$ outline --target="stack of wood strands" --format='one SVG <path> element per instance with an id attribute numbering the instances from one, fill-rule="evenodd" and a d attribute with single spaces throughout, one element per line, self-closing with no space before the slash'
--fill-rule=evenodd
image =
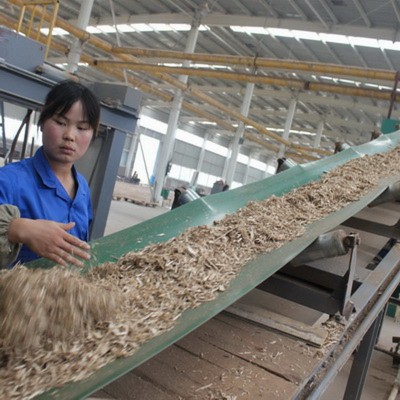
<path id="1" fill-rule="evenodd" d="M 80 276 L 78 272 L 59 268 L 30 270 L 17 265 L 13 270 L 0 275 L 0 337 L 5 347 L 12 347 L 16 346 L 23 349 L 44 345 L 49 341 L 65 340 L 82 337 L 85 331 L 93 329 L 98 321 L 109 319 L 117 308 L 116 295 L 110 295 L 110 291 L 92 284 Z"/>
<path id="2" fill-rule="evenodd" d="M 182 312 L 212 299 L 227 286 L 245 264 L 259 254 L 269 252 L 302 235 L 307 225 L 359 199 L 368 192 L 383 178 L 400 174 L 400 148 L 385 153 L 362 157 L 351 161 L 326 174 L 318 181 L 300 187 L 281 197 L 272 196 L 263 201 L 251 202 L 241 209 L 210 226 L 193 227 L 167 242 L 151 245 L 138 252 L 128 254 L 114 263 L 107 263 L 92 269 L 85 277 L 76 276 L 58 268 L 51 271 L 27 271 L 23 268 L 1 274 L 1 310 L 4 332 L 0 342 L 0 398 L 11 399 L 21 398 L 28 399 L 51 388 L 67 382 L 80 380 L 117 358 L 133 354 L 141 344 L 173 327 Z M 53 302 L 60 315 L 54 315 L 53 308 L 46 301 Z M 65 336 L 65 332 L 70 327 L 77 334 Z M 20 321 L 27 316 L 25 328 Z M 27 346 L 21 348 L 12 339 Z M 4 292 L 7 299 L 4 303 Z"/>

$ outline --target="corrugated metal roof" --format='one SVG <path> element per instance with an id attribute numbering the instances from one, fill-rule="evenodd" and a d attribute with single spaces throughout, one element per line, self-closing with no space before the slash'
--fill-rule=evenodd
<path id="1" fill-rule="evenodd" d="M 381 69 L 394 72 L 400 68 L 400 50 L 390 50 L 387 46 L 367 47 L 357 38 L 350 45 L 329 40 L 321 41 L 305 38 L 304 32 L 343 35 L 390 41 L 397 40 L 400 21 L 400 6 L 398 1 L 354 0 L 229 0 L 200 1 L 186 0 L 100 0 L 94 2 L 89 25 L 138 24 L 191 24 L 196 15 L 205 28 L 200 30 L 195 50 L 196 53 L 228 55 L 298 61 L 360 67 L 366 69 Z M 371 132 L 387 116 L 390 100 L 383 100 L 373 93 L 369 97 L 324 90 L 309 90 L 309 83 L 326 83 L 347 88 L 364 88 L 389 93 L 395 81 L 382 81 L 323 73 L 258 67 L 255 71 L 243 66 L 226 64 L 225 69 L 217 68 L 212 69 L 283 79 L 287 82 L 301 81 L 303 85 L 300 89 L 290 85 L 256 83 L 248 118 L 272 130 L 283 129 L 291 99 L 297 99 L 297 107 L 292 126 L 292 131 L 307 131 L 310 135 L 292 132 L 289 139 L 305 146 L 312 146 L 319 126 L 323 124 L 321 147 L 333 150 L 333 143 L 339 140 L 358 145 L 369 140 Z M 189 32 L 178 29 L 174 31 L 142 31 L 93 34 L 105 42 L 115 45 L 184 52 Z M 190 86 L 199 90 L 235 111 L 240 111 L 247 79 L 235 77 L 205 77 L 190 75 L 188 82 Z M 171 95 L 175 88 L 153 74 L 133 69 L 126 69 L 128 76 L 139 82 L 144 82 Z M 183 109 L 181 115 L 182 122 L 191 122 L 202 132 L 227 134 L 229 138 L 235 133 L 219 126 L 208 128 L 200 122 L 208 118 L 197 115 L 191 110 Z M 60 2 L 58 16 L 72 24 L 77 25 L 81 2 L 71 0 Z M 198 110 L 209 112 L 224 120 L 236 123 L 235 119 L 187 92 L 184 99 Z M 169 103 L 153 93 L 144 92 L 145 106 L 161 114 L 168 113 Z M 122 79 L 96 70 L 93 66 L 80 66 L 76 74 L 98 80 L 113 80 Z M 83 52 L 92 58 L 115 59 L 110 53 L 86 42 Z M 232 25 L 270 29 L 269 34 L 233 31 Z M 20 10 L 11 1 L 6 3 L 1 12 L 16 20 Z M 152 64 L 168 61 L 178 63 L 182 61 L 157 57 L 138 57 L 141 62 Z M 53 63 L 66 62 L 66 56 L 58 51 L 51 51 L 49 61 Z M 249 127 L 246 132 L 275 145 L 280 144 Z M 70 46 L 72 38 L 68 36 L 54 37 L 54 41 Z M 253 142 L 254 148 L 265 154 L 273 154 L 274 150 L 262 148 Z M 293 36 L 284 36 L 286 32 L 273 29 L 290 29 Z M 391 118 L 397 118 L 398 110 L 395 104 Z"/>

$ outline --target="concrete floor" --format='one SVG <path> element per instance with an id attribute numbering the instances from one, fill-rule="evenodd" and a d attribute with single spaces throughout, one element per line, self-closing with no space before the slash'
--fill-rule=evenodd
<path id="1" fill-rule="evenodd" d="M 388 399 L 398 370 L 392 364 L 392 358 L 384 353 L 374 350 L 370 366 L 362 395 L 360 400 L 379 400 Z M 141 206 L 125 201 L 113 201 L 111 205 L 105 233 L 107 235 L 112 233 L 134 225 L 169 211 L 169 208 L 163 207 L 149 207 Z M 321 397 L 321 400 L 337 400 L 342 398 L 346 385 L 348 376 L 351 366 L 351 360 L 349 360 L 326 391 Z M 400 321 L 396 322 L 393 318 L 386 316 L 384 322 L 380 335 L 378 345 L 382 348 L 389 350 L 393 347 L 392 336 L 400 336 Z M 400 400 L 400 394 L 399 394 L 391 400 Z"/>
<path id="2" fill-rule="evenodd" d="M 104 235 L 105 236 L 137 224 L 162 214 L 170 210 L 169 208 L 159 207 L 152 207 L 140 206 L 130 202 L 113 200 L 111 204 Z"/>

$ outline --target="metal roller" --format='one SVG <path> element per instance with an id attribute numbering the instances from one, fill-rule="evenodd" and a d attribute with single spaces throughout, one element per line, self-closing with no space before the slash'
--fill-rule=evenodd
<path id="1" fill-rule="evenodd" d="M 387 189 L 367 206 L 372 207 L 388 202 L 391 202 L 400 201 L 400 182 L 397 182 L 387 187 Z"/>
<path id="2" fill-rule="evenodd" d="M 180 188 L 176 188 L 175 191 L 173 205 L 172 203 L 171 209 L 177 208 L 178 207 L 182 205 L 195 200 L 201 197 L 196 191 L 190 188 L 187 189 L 182 187 Z"/>
<path id="3" fill-rule="evenodd" d="M 277 173 L 281 172 L 290 168 L 297 165 L 292 159 L 283 157 L 276 160 L 278 164 L 277 166 L 276 173 Z"/>
<path id="4" fill-rule="evenodd" d="M 307 248 L 290 262 L 290 266 L 297 266 L 302 265 L 308 262 L 319 260 L 319 259 L 330 258 L 347 254 L 350 248 L 347 242 L 348 234 L 343 230 L 335 230 L 321 235 Z"/>

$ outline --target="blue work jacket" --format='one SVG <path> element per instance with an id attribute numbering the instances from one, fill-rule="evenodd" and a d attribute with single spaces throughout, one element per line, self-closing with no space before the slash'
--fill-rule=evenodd
<path id="1" fill-rule="evenodd" d="M 62 223 L 75 222 L 75 227 L 68 232 L 80 239 L 88 242 L 89 236 L 89 229 L 93 214 L 89 187 L 85 178 L 73 166 L 73 172 L 77 186 L 76 196 L 72 200 L 53 172 L 47 160 L 41 146 L 33 157 L 17 162 L 8 164 L 0 168 L 0 204 L 11 204 L 19 207 L 21 218 L 38 219 L 44 219 Z M 25 263 L 39 257 L 23 245 L 16 262 Z"/>

